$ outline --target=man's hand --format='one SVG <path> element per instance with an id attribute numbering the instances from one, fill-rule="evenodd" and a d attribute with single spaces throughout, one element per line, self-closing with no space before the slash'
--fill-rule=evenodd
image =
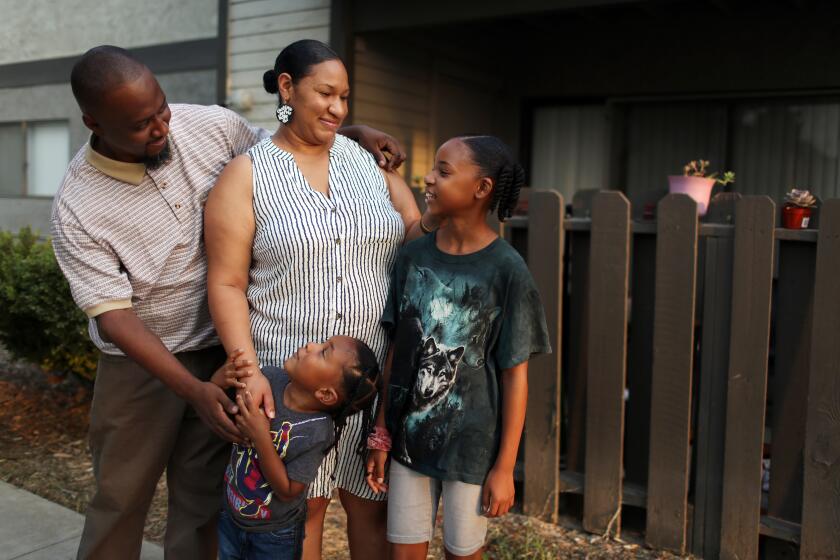
<path id="1" fill-rule="evenodd" d="M 365 149 L 373 155 L 379 166 L 388 171 L 394 171 L 399 168 L 406 158 L 405 152 L 399 142 L 392 136 L 383 132 L 365 125 L 355 125 L 342 128 L 340 132 L 344 135 L 354 139 Z"/>
<path id="2" fill-rule="evenodd" d="M 494 468 L 489 473 L 484 483 L 482 496 L 483 510 L 484 514 L 489 518 L 504 516 L 512 506 L 514 502 L 515 492 L 513 472 Z"/>
<path id="3" fill-rule="evenodd" d="M 200 382 L 194 392 L 190 397 L 189 401 L 205 424 L 221 438 L 236 443 L 243 443 L 244 441 L 241 433 L 227 414 L 236 414 L 239 408 L 227 397 L 222 389 L 213 383 L 209 382 Z"/>
<path id="4" fill-rule="evenodd" d="M 257 407 L 262 407 L 268 417 L 273 419 L 275 416 L 275 406 L 272 389 L 268 380 L 262 373 L 260 369 L 253 365 L 248 367 L 251 374 L 243 378 L 245 385 L 244 391 L 251 393 L 252 399 Z M 243 392 L 243 389 L 239 389 L 238 392 Z"/>
<path id="5" fill-rule="evenodd" d="M 250 392 L 245 391 L 244 395 L 238 394 L 236 398 L 239 409 L 239 413 L 236 417 L 236 425 L 244 436 L 250 441 L 255 443 L 267 437 L 270 437 L 270 422 L 268 418 L 254 401 Z"/>
<path id="6" fill-rule="evenodd" d="M 366 482 L 374 493 L 384 492 L 388 492 L 388 487 L 385 481 L 386 466 L 389 454 L 385 451 L 379 450 L 369 450 L 366 465 Z"/>

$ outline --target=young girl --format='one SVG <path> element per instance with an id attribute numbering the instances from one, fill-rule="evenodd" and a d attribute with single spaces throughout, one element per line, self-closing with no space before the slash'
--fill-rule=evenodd
<path id="1" fill-rule="evenodd" d="M 380 387 L 379 366 L 375 356 L 369 347 L 359 340 L 344 336 L 334 336 L 325 342 L 307 344 L 284 362 L 284 369 L 267 367 L 262 370 L 274 392 L 275 416 L 271 421 L 258 407 L 240 379 L 251 374 L 252 361 L 241 359 L 241 351 L 234 352 L 227 365 L 215 373 L 211 380 L 221 388 L 238 388 L 236 425 L 252 446 L 234 445 L 225 476 L 225 498 L 219 522 L 219 556 L 221 560 L 297 559 L 301 557 L 306 513 L 306 492 L 327 452 L 338 438 L 348 417 L 360 411 L 372 421 L 372 403 Z"/>
<path id="2" fill-rule="evenodd" d="M 449 558 L 479 558 L 486 534 L 487 518 L 506 514 L 514 500 L 513 472 L 526 409 L 528 360 L 532 354 L 550 352 L 544 316 L 535 284 L 522 258 L 487 223 L 488 212 L 496 211 L 500 221 L 512 215 L 525 174 L 501 140 L 491 136 L 467 136 L 450 139 L 438 149 L 433 171 L 425 178 L 428 210 L 423 220 L 444 224 L 439 229 L 406 245 L 397 258 L 382 323 L 391 331 L 392 343 L 385 369 L 389 397 L 368 444 L 372 450 L 367 463 L 368 484 L 376 491 L 389 491 L 387 533 L 394 559 L 424 558 L 432 536 L 438 502 L 442 497 L 444 512 L 444 543 Z M 391 447 L 390 483 L 384 484 L 385 449 Z"/>

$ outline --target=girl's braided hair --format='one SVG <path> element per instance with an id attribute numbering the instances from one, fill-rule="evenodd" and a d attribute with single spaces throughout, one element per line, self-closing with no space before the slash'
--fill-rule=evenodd
<path id="1" fill-rule="evenodd" d="M 525 175 L 524 170 L 520 164 L 516 162 L 509 147 L 497 137 L 489 135 L 465 135 L 458 138 L 471 150 L 473 162 L 479 167 L 482 176 L 490 178 L 494 184 L 489 208 L 491 212 L 495 210 L 500 221 L 504 221 L 511 216 L 517 204 L 521 189 L 525 181 Z"/>
<path id="2" fill-rule="evenodd" d="M 356 348 L 357 362 L 345 367 L 343 372 L 340 392 L 343 398 L 342 402 L 332 412 L 334 424 L 334 443 L 327 451 L 336 446 L 349 418 L 360 411 L 362 415 L 362 425 L 359 439 L 355 444 L 355 452 L 363 457 L 366 452 L 366 446 L 367 438 L 375 422 L 375 410 L 374 401 L 381 388 L 382 383 L 378 361 L 372 350 L 363 341 L 355 340 Z M 338 457 L 336 453 L 334 461 L 332 478 L 334 478 Z"/>

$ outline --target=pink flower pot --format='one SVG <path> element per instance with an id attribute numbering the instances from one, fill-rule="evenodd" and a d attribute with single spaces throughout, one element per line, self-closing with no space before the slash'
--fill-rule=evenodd
<path id="1" fill-rule="evenodd" d="M 680 193 L 688 195 L 697 202 L 698 216 L 704 216 L 707 212 L 711 194 L 716 180 L 707 178 L 681 175 L 675 176 L 668 176 L 670 193 Z"/>

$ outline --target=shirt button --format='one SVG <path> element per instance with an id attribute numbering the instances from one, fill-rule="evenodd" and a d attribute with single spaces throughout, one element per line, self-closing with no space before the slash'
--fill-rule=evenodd
<path id="1" fill-rule="evenodd" d="M 341 239 L 336 237 L 335 242 L 337 245 L 341 243 Z"/>
<path id="2" fill-rule="evenodd" d="M 342 319 L 342 317 L 341 313 L 336 313 L 336 319 L 338 320 Z"/>
<path id="3" fill-rule="evenodd" d="M 334 208 L 332 208 L 331 211 L 332 213 L 336 213 L 337 210 Z"/>
<path id="4" fill-rule="evenodd" d="M 174 206 L 176 210 L 181 208 L 181 205 L 178 203 L 177 202 Z"/>
<path id="5" fill-rule="evenodd" d="M 338 276 L 336 280 L 338 283 L 342 282 L 342 277 L 340 276 Z"/>
<path id="6" fill-rule="evenodd" d="M 164 189 L 167 187 L 167 183 L 165 180 L 162 184 L 161 188 Z"/>

